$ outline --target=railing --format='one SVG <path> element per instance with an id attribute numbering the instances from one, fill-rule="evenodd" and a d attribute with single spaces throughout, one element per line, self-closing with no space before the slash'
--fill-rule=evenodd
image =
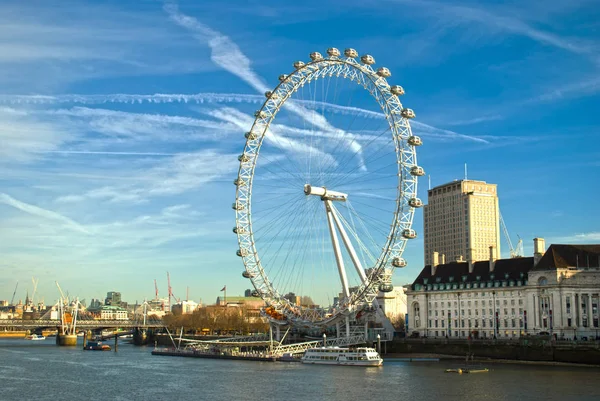
<path id="1" fill-rule="evenodd" d="M 323 345 L 323 341 L 316 340 L 314 341 L 284 345 L 277 346 L 272 354 L 280 356 L 286 353 L 293 354 L 303 353 L 308 349 Z M 361 344 L 365 343 L 364 333 L 360 335 L 355 335 L 347 337 L 331 338 L 325 340 L 325 346 L 345 346 Z"/>
<path id="2" fill-rule="evenodd" d="M 134 328 L 139 327 L 154 328 L 165 327 L 162 321 L 146 319 L 146 323 L 141 319 L 139 320 L 77 320 L 76 327 L 85 328 L 117 327 L 124 328 Z M 0 327 L 28 328 L 51 327 L 56 327 L 61 325 L 60 320 L 48 319 L 29 320 L 15 319 L 0 319 Z"/>

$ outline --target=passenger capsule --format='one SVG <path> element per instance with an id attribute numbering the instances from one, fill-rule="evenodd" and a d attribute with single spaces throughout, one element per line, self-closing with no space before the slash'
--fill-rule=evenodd
<path id="1" fill-rule="evenodd" d="M 285 74 L 281 74 L 278 78 L 280 82 L 282 82 L 286 80 L 288 76 L 288 75 Z"/>
<path id="2" fill-rule="evenodd" d="M 254 274 L 251 273 L 245 270 L 242 272 L 242 276 L 245 278 L 249 279 L 254 277 Z"/>
<path id="3" fill-rule="evenodd" d="M 344 55 L 349 58 L 354 58 L 358 57 L 358 53 L 355 49 L 351 48 L 348 48 L 344 50 Z"/>
<path id="4" fill-rule="evenodd" d="M 273 99 L 277 99 L 278 97 L 279 96 L 275 93 L 271 91 L 267 91 L 266 93 L 265 91 L 265 97 L 268 98 Z"/>
<path id="5" fill-rule="evenodd" d="M 323 58 L 321 54 L 322 53 L 316 52 L 312 52 L 309 57 L 314 61 L 322 60 Z"/>
<path id="6" fill-rule="evenodd" d="M 235 183 L 233 184 L 237 186 L 241 186 L 245 185 L 245 181 L 242 179 L 236 178 L 233 182 Z"/>
<path id="7" fill-rule="evenodd" d="M 246 249 L 239 249 L 236 251 L 236 255 L 239 257 L 245 257 L 249 254 L 248 253 Z"/>
<path id="8" fill-rule="evenodd" d="M 254 116 L 258 118 L 265 118 L 266 116 L 266 112 L 262 110 L 261 110 L 254 112 Z"/>
<path id="9" fill-rule="evenodd" d="M 361 61 L 362 63 L 367 65 L 371 65 L 375 64 L 375 60 L 373 57 L 373 56 L 367 54 L 362 56 L 361 57 Z"/>
<path id="10" fill-rule="evenodd" d="M 245 234 L 246 232 L 246 230 L 242 227 L 234 227 L 233 230 L 234 233 L 237 234 Z"/>
<path id="11" fill-rule="evenodd" d="M 243 162 L 241 163 L 245 163 L 249 161 L 250 160 L 248 156 L 244 154 L 242 154 L 238 156 L 238 161 Z"/>
<path id="12" fill-rule="evenodd" d="M 425 172 L 423 168 L 419 166 L 412 166 L 410 170 L 410 174 L 414 176 L 421 176 L 425 175 Z"/>
<path id="13" fill-rule="evenodd" d="M 423 143 L 420 137 L 416 136 L 410 136 L 408 139 L 408 144 L 414 146 L 421 146 Z"/>
<path id="14" fill-rule="evenodd" d="M 412 109 L 405 108 L 401 110 L 401 116 L 405 118 L 410 119 L 417 117 Z"/>
<path id="15" fill-rule="evenodd" d="M 255 291 L 252 291 L 251 295 L 254 297 L 258 297 L 262 296 L 260 294 L 257 290 L 253 290 Z"/>
<path id="16" fill-rule="evenodd" d="M 245 209 L 244 203 L 236 202 L 232 204 L 232 209 L 235 210 L 240 211 Z"/>
<path id="17" fill-rule="evenodd" d="M 417 198 L 410 198 L 408 202 L 409 206 L 413 207 L 414 208 L 419 208 L 423 206 L 423 203 L 421 199 Z"/>
<path id="18" fill-rule="evenodd" d="M 391 284 L 381 284 L 379 287 L 379 291 L 387 293 L 393 291 L 393 285 Z"/>
<path id="19" fill-rule="evenodd" d="M 257 134 L 251 131 L 245 133 L 245 137 L 246 139 L 253 140 L 257 139 Z"/>
<path id="20" fill-rule="evenodd" d="M 378 76 L 385 78 L 387 78 L 391 76 L 391 73 L 389 69 L 385 67 L 381 67 L 376 72 Z"/>
<path id="21" fill-rule="evenodd" d="M 339 57 L 340 55 L 340 51 L 336 48 L 332 48 L 334 47 L 327 49 L 327 54 L 331 57 Z"/>
<path id="22" fill-rule="evenodd" d="M 305 63 L 302 61 L 296 61 L 293 65 L 295 69 L 299 69 L 305 66 Z"/>
<path id="23" fill-rule="evenodd" d="M 405 259 L 400 257 L 397 257 L 392 260 L 392 264 L 393 266 L 398 268 L 402 268 L 407 266 L 407 263 Z"/>
<path id="24" fill-rule="evenodd" d="M 405 92 L 402 86 L 396 85 L 394 85 L 390 87 L 390 92 L 395 95 L 397 96 L 401 96 L 405 94 Z"/>
<path id="25" fill-rule="evenodd" d="M 412 229 L 406 229 L 402 231 L 402 236 L 407 239 L 415 239 L 417 236 L 416 231 Z"/>

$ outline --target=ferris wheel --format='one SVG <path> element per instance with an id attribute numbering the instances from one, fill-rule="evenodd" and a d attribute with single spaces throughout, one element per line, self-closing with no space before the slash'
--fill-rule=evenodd
<path id="1" fill-rule="evenodd" d="M 409 121 L 416 113 L 402 106 L 399 98 L 405 93 L 401 86 L 388 84 L 389 68 L 374 69 L 375 59 L 370 55 L 359 56 L 355 49 L 345 49 L 343 56 L 337 48 L 329 48 L 326 57 L 317 52 L 310 54 L 310 62 L 296 61 L 292 73 L 279 76 L 279 85 L 264 94 L 266 99 L 245 136 L 246 141 L 243 153 L 238 158 L 240 165 L 236 180 L 236 199 L 232 207 L 236 213 L 237 254 L 244 262 L 243 276 L 251 281 L 254 287 L 253 296 L 261 297 L 268 306 L 263 310 L 273 324 L 288 324 L 309 328 L 324 327 L 372 309 L 377 293 L 393 291 L 391 280 L 394 269 L 408 265 L 402 255 L 408 241 L 418 236 L 411 227 L 415 209 L 424 205 L 417 195 L 417 179 L 425 173 L 417 163 L 416 148 L 422 144 L 421 138 L 412 134 Z"/>

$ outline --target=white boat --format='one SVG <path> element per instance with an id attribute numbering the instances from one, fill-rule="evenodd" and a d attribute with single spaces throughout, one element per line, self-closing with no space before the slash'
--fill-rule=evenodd
<path id="1" fill-rule="evenodd" d="M 338 365 L 363 366 L 382 366 L 383 360 L 375 349 L 366 347 L 352 348 L 328 347 L 318 347 L 307 350 L 302 358 L 302 363 L 309 364 Z"/>
<path id="2" fill-rule="evenodd" d="M 46 338 L 45 336 L 36 334 L 30 334 L 32 335 L 28 335 L 24 338 L 27 340 L 45 340 Z"/>

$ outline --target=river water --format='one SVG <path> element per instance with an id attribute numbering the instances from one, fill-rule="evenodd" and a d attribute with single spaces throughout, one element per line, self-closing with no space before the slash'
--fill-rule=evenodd
<path id="1" fill-rule="evenodd" d="M 138 347 L 120 342 L 117 352 L 89 352 L 78 348 L 57 347 L 52 339 L 34 342 L 25 340 L 0 339 L 0 400 L 228 400 L 285 400 L 337 400 L 341 401 L 362 400 L 369 401 L 400 400 L 421 401 L 472 400 L 562 400 L 600 400 L 600 370 L 592 368 L 496 364 L 486 364 L 490 373 L 458 375 L 444 372 L 445 368 L 458 367 L 461 362 L 403 362 L 387 361 L 379 368 L 304 365 L 300 363 L 276 363 L 151 356 L 151 347 Z"/>

